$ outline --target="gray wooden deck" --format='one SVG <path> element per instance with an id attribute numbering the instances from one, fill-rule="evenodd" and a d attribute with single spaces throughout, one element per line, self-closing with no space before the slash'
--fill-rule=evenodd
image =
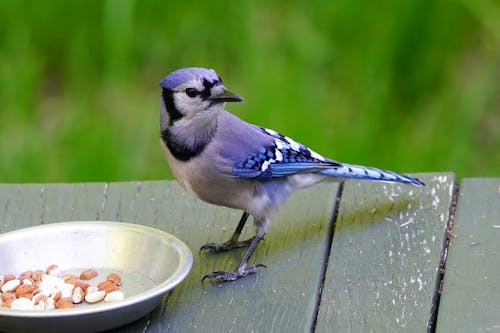
<path id="1" fill-rule="evenodd" d="M 108 220 L 138 223 L 163 229 L 177 236 L 191 248 L 194 256 L 193 268 L 187 279 L 165 297 L 161 306 L 144 318 L 116 331 L 125 332 L 377 332 L 423 332 L 427 330 L 442 332 L 500 332 L 500 179 L 463 179 L 458 193 L 454 174 L 450 173 L 418 174 L 427 185 L 424 189 L 403 185 L 348 181 L 343 184 L 325 184 L 297 192 L 273 218 L 271 229 L 251 261 L 264 263 L 269 267 L 255 275 L 219 286 L 201 282 L 201 278 L 210 271 L 235 268 L 243 253 L 243 249 L 221 254 L 198 253 L 200 246 L 210 241 L 225 241 L 231 234 L 240 216 L 240 212 L 203 203 L 181 189 L 176 183 L 171 181 L 63 184 L 0 184 L 0 233 L 33 225 L 78 220 Z M 253 229 L 250 223 L 242 237 L 252 237 Z M 441 266 L 446 253 L 447 257 L 444 281 Z M 449 234 L 452 241 L 447 248 Z M 452 233 L 447 229 L 453 224 Z"/>

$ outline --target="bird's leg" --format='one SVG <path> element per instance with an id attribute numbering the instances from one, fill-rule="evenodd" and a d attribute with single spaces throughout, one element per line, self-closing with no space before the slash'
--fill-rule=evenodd
<path id="1" fill-rule="evenodd" d="M 215 283 L 220 282 L 224 282 L 233 281 L 237 279 L 245 276 L 249 274 L 253 274 L 257 272 L 259 267 L 268 268 L 262 264 L 255 264 L 247 268 L 248 261 L 260 242 L 263 238 L 263 236 L 256 235 L 256 236 L 252 238 L 249 247 L 246 252 L 244 256 L 236 269 L 232 272 L 216 271 L 206 275 L 203 277 L 202 282 L 206 279 L 208 279 Z"/>
<path id="2" fill-rule="evenodd" d="M 200 248 L 200 251 L 207 250 L 218 252 L 226 251 L 238 248 L 245 247 L 249 246 L 251 244 L 255 237 L 249 239 L 244 241 L 239 241 L 239 237 L 246 222 L 249 216 L 249 212 L 244 212 L 238 224 L 236 229 L 231 237 L 227 242 L 223 243 L 208 243 L 204 245 Z"/>

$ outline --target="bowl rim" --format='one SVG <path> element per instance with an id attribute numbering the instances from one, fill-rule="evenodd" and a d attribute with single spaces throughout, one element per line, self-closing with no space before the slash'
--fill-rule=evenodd
<path id="1" fill-rule="evenodd" d="M 72 221 L 54 222 L 46 224 L 28 227 L 10 231 L 0 234 L 0 243 L 23 234 L 43 229 L 57 229 L 58 233 L 63 228 L 74 228 L 74 226 L 91 228 L 92 227 L 129 229 L 152 235 L 171 244 L 179 254 L 180 259 L 179 264 L 173 274 L 154 287 L 133 296 L 127 297 L 123 301 L 100 304 L 94 304 L 91 306 L 79 308 L 61 309 L 50 311 L 26 310 L 20 310 L 4 308 L 0 308 L 0 316 L 4 316 L 30 318 L 49 318 L 79 316 L 101 312 L 105 312 L 112 311 L 150 300 L 157 297 L 161 297 L 180 283 L 185 278 L 192 268 L 193 262 L 193 256 L 191 251 L 187 245 L 178 238 L 168 232 L 154 227 L 133 223 L 117 221 L 94 221 L 90 220 L 86 221 Z"/>

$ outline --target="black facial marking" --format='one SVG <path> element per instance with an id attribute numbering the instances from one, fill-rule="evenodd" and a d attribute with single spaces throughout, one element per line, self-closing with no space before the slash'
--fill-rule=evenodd
<path id="1" fill-rule="evenodd" d="M 173 94 L 173 91 L 167 89 L 163 89 L 162 92 L 162 96 L 167 112 L 169 115 L 169 123 L 170 127 L 176 120 L 183 118 L 183 114 L 179 112 L 175 106 Z"/>
<path id="2" fill-rule="evenodd" d="M 193 147 L 188 147 L 184 145 L 175 142 L 172 138 L 171 132 L 167 129 L 161 130 L 161 136 L 162 140 L 169 150 L 174 157 L 179 160 L 184 161 L 189 161 L 190 159 L 195 157 L 202 153 L 205 148 L 209 142 L 201 142 Z"/>
<path id="3" fill-rule="evenodd" d="M 203 83 L 204 87 L 204 90 L 200 92 L 200 95 L 203 100 L 205 100 L 209 98 L 211 94 L 211 88 L 214 84 L 215 86 L 215 81 L 214 83 L 210 83 L 208 80 L 204 79 Z"/>

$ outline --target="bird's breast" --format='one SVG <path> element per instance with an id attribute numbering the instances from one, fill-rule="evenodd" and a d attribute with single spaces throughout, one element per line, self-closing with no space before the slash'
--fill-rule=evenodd
<path id="1" fill-rule="evenodd" d="M 186 190 L 194 194 L 202 200 L 213 204 L 218 205 L 241 209 L 246 209 L 248 204 L 251 200 L 252 192 L 252 181 L 235 177 L 230 174 L 230 167 L 225 165 L 219 160 L 215 160 L 214 155 L 202 156 L 186 161 L 182 161 L 175 158 L 167 147 L 164 146 L 164 150 L 168 163 L 173 174 L 180 185 Z"/>
<path id="2" fill-rule="evenodd" d="M 162 145 L 167 161 L 174 176 L 180 185 L 187 191 L 194 193 L 191 187 L 189 179 L 189 162 L 182 161 L 175 158 L 170 151 L 167 146 L 163 143 Z"/>

